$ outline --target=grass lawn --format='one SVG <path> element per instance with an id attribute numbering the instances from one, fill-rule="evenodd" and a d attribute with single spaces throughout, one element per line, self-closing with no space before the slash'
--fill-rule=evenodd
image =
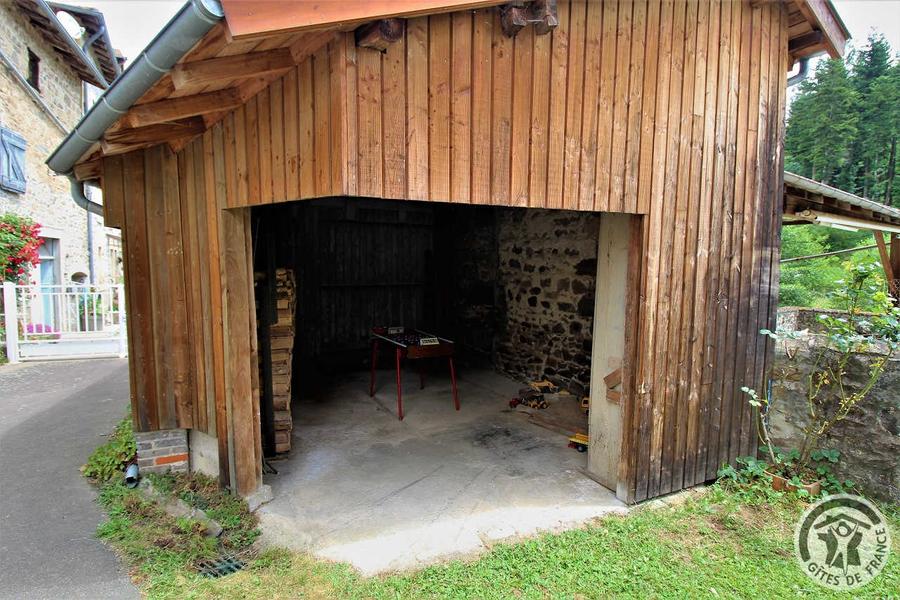
<path id="1" fill-rule="evenodd" d="M 606 598 L 610 597 L 685 598 L 842 597 L 816 585 L 801 572 L 793 556 L 793 528 L 805 505 L 794 498 L 728 490 L 718 485 L 675 506 L 640 507 L 627 516 L 610 516 L 579 530 L 537 537 L 520 543 L 499 545 L 471 562 L 456 561 L 415 572 L 363 579 L 348 567 L 281 550 L 270 550 L 250 560 L 246 570 L 218 579 L 203 578 L 190 567 L 199 557 L 214 555 L 215 549 L 192 523 L 172 520 L 117 483 L 104 487 L 100 497 L 111 517 L 97 532 L 122 553 L 143 591 L 151 598 Z M 225 527 L 231 549 L 244 548 L 254 537 L 252 516 L 239 506 L 209 495 L 213 490 L 202 485 L 189 488 L 182 483 L 175 493 L 188 500 L 200 498 Z M 874 598 L 896 597 L 900 584 L 900 515 L 895 506 L 886 515 L 892 527 L 893 553 L 883 573 L 867 587 L 854 592 L 853 597 Z"/>

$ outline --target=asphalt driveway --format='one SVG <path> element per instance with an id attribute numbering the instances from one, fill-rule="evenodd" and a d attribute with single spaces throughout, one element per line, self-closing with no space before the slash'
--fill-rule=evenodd
<path id="1" fill-rule="evenodd" d="M 138 593 L 112 551 L 93 536 L 104 515 L 95 501 L 97 492 L 80 476 L 79 469 L 92 449 L 100 444 L 125 413 L 129 394 L 127 360 L 93 360 L 35 363 L 0 366 L 0 598 L 84 599 L 139 598 Z"/>

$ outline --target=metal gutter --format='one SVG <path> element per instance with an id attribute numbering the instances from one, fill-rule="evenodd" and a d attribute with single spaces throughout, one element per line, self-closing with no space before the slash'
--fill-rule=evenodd
<path id="1" fill-rule="evenodd" d="M 105 77 L 94 62 L 82 49 L 59 20 L 55 13 L 45 0 L 37 0 L 36 4 L 45 17 L 61 32 L 66 44 L 71 52 L 85 65 L 90 73 L 94 76 L 101 87 L 107 87 L 108 83 Z"/>
<path id="2" fill-rule="evenodd" d="M 46 164 L 54 171 L 60 174 L 69 174 L 76 163 L 131 106 L 165 74 L 225 16 L 219 0 L 189 0 L 155 37 L 141 54 L 110 87 L 106 89 L 94 105 L 47 160 Z"/>
<path id="3" fill-rule="evenodd" d="M 848 204 L 874 212 L 887 217 L 900 219 L 900 210 L 844 191 L 796 174 L 785 171 L 784 176 L 784 183 L 814 193 L 820 194 Z"/>

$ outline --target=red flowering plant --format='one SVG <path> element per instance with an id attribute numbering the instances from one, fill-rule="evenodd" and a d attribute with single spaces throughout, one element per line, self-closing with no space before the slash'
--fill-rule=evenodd
<path id="1" fill-rule="evenodd" d="M 27 283 L 30 269 L 40 263 L 38 250 L 44 240 L 39 237 L 40 226 L 29 218 L 7 213 L 0 216 L 0 280 L 16 283 Z"/>

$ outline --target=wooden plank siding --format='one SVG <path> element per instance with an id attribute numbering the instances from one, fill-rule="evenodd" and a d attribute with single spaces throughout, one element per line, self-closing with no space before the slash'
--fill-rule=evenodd
<path id="1" fill-rule="evenodd" d="M 258 441 L 258 406 L 250 359 L 254 351 L 251 275 L 248 271 L 248 212 L 243 207 L 317 197 L 349 196 L 630 213 L 641 244 L 633 250 L 637 267 L 627 344 L 634 354 L 626 363 L 619 495 L 634 502 L 712 479 L 719 465 L 756 449 L 756 420 L 739 387 L 761 385 L 772 347 L 756 333 L 773 322 L 777 300 L 783 127 L 786 91 L 788 15 L 781 3 L 754 3 L 559 0 L 559 27 L 542 37 L 528 27 L 513 38 L 504 36 L 495 8 L 407 19 L 404 36 L 384 52 L 354 46 L 353 33 L 342 33 L 177 153 L 157 147 L 103 160 L 103 185 L 117 204 L 107 210 L 123 224 L 136 428 L 195 427 L 220 438 L 223 476 L 244 491 L 258 483 L 258 448 L 240 448 Z"/>

